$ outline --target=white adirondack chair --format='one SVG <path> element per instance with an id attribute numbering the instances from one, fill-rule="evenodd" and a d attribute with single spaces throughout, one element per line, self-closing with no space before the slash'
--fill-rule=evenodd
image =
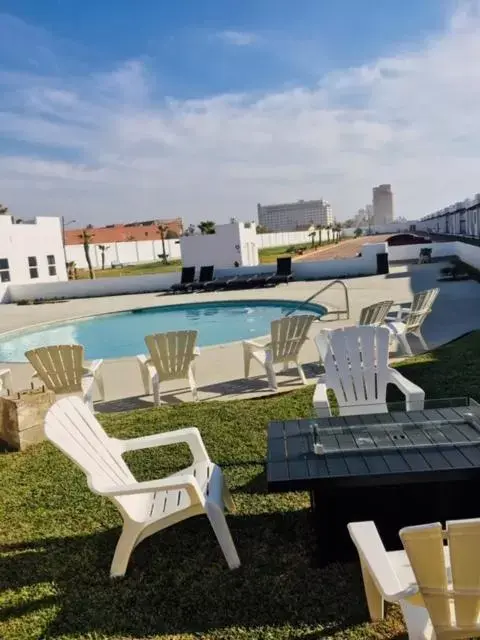
<path id="1" fill-rule="evenodd" d="M 416 336 L 421 343 L 423 348 L 427 350 L 428 346 L 422 335 L 421 330 L 423 323 L 431 311 L 433 304 L 439 293 L 439 288 L 428 290 L 415 293 L 411 306 L 407 307 L 400 305 L 398 310 L 393 318 L 387 318 L 386 325 L 389 329 L 394 346 L 400 343 L 404 352 L 408 355 L 412 355 L 412 351 L 407 339 L 407 334 L 412 334 Z"/>
<path id="2" fill-rule="evenodd" d="M 354 326 L 330 330 L 322 330 L 316 337 L 316 344 L 325 368 L 325 374 L 316 385 L 313 402 L 316 414 L 320 417 L 329 417 L 331 413 L 327 390 L 332 389 L 336 396 L 339 412 L 341 416 L 389 412 L 386 401 L 387 383 L 398 387 L 405 396 L 407 411 L 422 410 L 424 406 L 425 393 L 422 389 L 407 379 L 398 371 L 388 366 L 389 333 L 387 327 L 363 326 Z"/>
<path id="3" fill-rule="evenodd" d="M 359 321 L 359 325 L 365 325 L 382 326 L 384 323 L 387 315 L 394 302 L 390 300 L 376 303 L 366 307 L 362 308 Z"/>
<path id="4" fill-rule="evenodd" d="M 368 608 L 372 620 L 381 620 L 384 616 L 384 601 L 399 603 L 406 623 L 409 639 L 414 640 L 446 640 L 480 637 L 480 519 L 448 521 L 445 530 L 437 523 L 404 528 L 399 532 L 405 551 L 386 552 L 374 523 L 370 521 L 351 523 L 347 527 L 359 554 Z"/>
<path id="5" fill-rule="evenodd" d="M 316 318 L 312 315 L 299 315 L 281 318 L 283 319 L 271 321 L 271 332 L 268 343 L 264 344 L 249 340 L 243 342 L 244 362 L 244 374 L 247 379 L 250 373 L 250 366 L 252 359 L 261 364 L 265 369 L 271 391 L 278 389 L 274 365 L 279 363 L 283 364 L 284 369 L 288 368 L 289 363 L 295 364 L 303 384 L 307 383 L 299 358 L 300 352 L 308 337 L 308 332 L 312 323 Z"/>
<path id="6" fill-rule="evenodd" d="M 44 385 L 58 396 L 67 395 L 80 395 L 93 412 L 93 393 L 96 385 L 101 399 L 105 398 L 103 375 L 103 359 L 93 360 L 88 368 L 84 364 L 84 348 L 80 345 L 54 345 L 26 351 L 25 355 L 35 370 L 34 379 L 40 379 Z"/>
<path id="7" fill-rule="evenodd" d="M 116 547 L 111 567 L 111 577 L 120 577 L 125 574 L 131 554 L 136 546 L 148 536 L 193 516 L 206 514 L 211 524 L 229 567 L 237 568 L 240 563 L 224 513 L 224 506 L 231 510 L 235 507 L 220 468 L 211 461 L 205 448 L 198 429 L 193 427 L 126 440 L 121 440 L 109 437 L 88 408 L 76 397 L 61 399 L 50 409 L 45 419 L 45 436 L 86 473 L 89 488 L 95 493 L 109 498 L 117 507 L 123 517 L 123 530 Z M 188 467 L 164 479 L 137 482 L 122 457 L 125 452 L 172 444 L 185 443 L 189 446 L 194 462 Z"/>
<path id="8" fill-rule="evenodd" d="M 198 331 L 175 331 L 145 336 L 145 342 L 150 354 L 149 358 L 143 354 L 137 355 L 146 396 L 153 392 L 154 403 L 157 407 L 160 403 L 160 382 L 165 381 L 183 379 L 188 379 L 194 400 L 198 401 L 198 396 L 195 375 L 195 359 L 200 353 L 196 343 Z"/>
<path id="9" fill-rule="evenodd" d="M 12 382 L 11 369 L 4 369 L 0 371 L 0 392 L 5 393 L 13 390 Z"/>

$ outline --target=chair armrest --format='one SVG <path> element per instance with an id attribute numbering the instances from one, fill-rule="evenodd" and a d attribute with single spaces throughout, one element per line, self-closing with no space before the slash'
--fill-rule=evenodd
<path id="1" fill-rule="evenodd" d="M 317 383 L 315 389 L 313 397 L 313 404 L 315 413 L 317 417 L 322 418 L 327 418 L 331 416 L 330 406 L 329 401 L 327 395 L 327 385 L 321 378 Z"/>
<path id="2" fill-rule="evenodd" d="M 124 485 L 116 485 L 108 487 L 100 487 L 95 485 L 95 480 L 89 477 L 88 482 L 89 487 L 93 492 L 106 497 L 111 497 L 142 494 L 165 490 L 172 490 L 185 489 L 193 503 L 205 504 L 205 498 L 195 477 L 191 474 L 187 474 L 150 481 L 136 482 Z"/>
<path id="3" fill-rule="evenodd" d="M 150 358 L 147 356 L 143 354 L 137 354 L 136 357 L 140 364 L 147 366 L 152 365 L 153 367 L 153 365 Z"/>
<path id="4" fill-rule="evenodd" d="M 94 376 L 99 374 L 100 370 L 103 365 L 103 359 L 98 359 L 92 361 L 89 366 L 83 368 L 84 375 L 92 375 Z"/>
<path id="5" fill-rule="evenodd" d="M 194 350 L 194 356 L 196 357 L 201 355 L 201 352 L 199 347 L 195 347 Z"/>
<path id="6" fill-rule="evenodd" d="M 112 438 L 121 453 L 155 447 L 181 443 L 186 443 L 189 447 L 195 463 L 204 462 L 210 462 L 210 460 L 199 431 L 195 426 L 168 432 L 155 434 L 124 440 L 116 439 Z"/>
<path id="7" fill-rule="evenodd" d="M 358 551 L 361 563 L 366 567 L 370 575 L 384 599 L 390 602 L 398 602 L 403 599 L 410 597 L 418 593 L 418 589 L 417 585 L 410 585 L 403 589 L 400 581 L 391 564 L 384 546 L 373 521 L 349 523 L 347 526 L 350 536 Z"/>
<path id="8" fill-rule="evenodd" d="M 260 343 L 252 340 L 246 340 L 242 342 L 244 349 L 255 351 L 253 350 L 263 350 L 267 349 L 270 345 L 270 341 L 265 344 Z"/>
<path id="9" fill-rule="evenodd" d="M 387 381 L 393 384 L 405 395 L 406 401 L 406 411 L 420 411 L 424 409 L 425 395 L 424 390 L 406 378 L 397 370 L 389 367 Z"/>

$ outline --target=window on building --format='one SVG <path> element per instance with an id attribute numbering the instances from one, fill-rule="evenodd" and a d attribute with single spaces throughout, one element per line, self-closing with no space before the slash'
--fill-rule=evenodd
<path id="1" fill-rule="evenodd" d="M 31 257 L 28 257 L 28 264 L 30 276 L 31 280 L 32 279 L 38 278 L 39 274 L 38 273 L 38 269 L 37 258 L 33 256 L 29 256 Z"/>
<path id="2" fill-rule="evenodd" d="M 0 282 L 9 282 L 10 280 L 9 263 L 8 259 L 2 258 L 0 258 Z"/>
<path id="3" fill-rule="evenodd" d="M 53 255 L 47 255 L 48 272 L 50 276 L 55 276 L 57 273 L 55 261 L 55 256 Z"/>

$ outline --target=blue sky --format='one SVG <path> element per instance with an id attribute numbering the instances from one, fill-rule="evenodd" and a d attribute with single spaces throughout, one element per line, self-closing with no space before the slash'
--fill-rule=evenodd
<path id="1" fill-rule="evenodd" d="M 480 28 L 478 0 L 339 0 L 329 3 L 318 0 L 185 0 L 175 3 L 154 1 L 0 0 L 0 199 L 19 215 L 66 214 L 84 222 L 109 222 L 156 216 L 183 216 L 188 224 L 207 217 L 225 221 L 233 215 L 246 220 L 255 217 L 256 204 L 310 197 L 328 198 L 339 220 L 350 216 L 370 199 L 373 184 L 392 182 L 398 214 L 412 218 L 477 192 L 478 109 L 480 105 L 478 60 Z"/>

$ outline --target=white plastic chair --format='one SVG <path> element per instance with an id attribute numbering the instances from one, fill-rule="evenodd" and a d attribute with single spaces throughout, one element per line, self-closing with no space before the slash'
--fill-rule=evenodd
<path id="1" fill-rule="evenodd" d="M 400 604 L 410 640 L 453 640 L 480 636 L 480 519 L 447 521 L 445 530 L 437 523 L 404 528 L 399 532 L 405 551 L 386 552 L 386 551 L 373 521 L 350 523 L 348 529 L 359 555 L 369 612 L 372 620 L 381 620 L 384 616 L 384 601 Z"/>
<path id="2" fill-rule="evenodd" d="M 398 310 L 393 318 L 387 318 L 386 325 L 391 333 L 391 337 L 394 348 L 399 342 L 403 350 L 408 355 L 412 355 L 411 347 L 408 342 L 407 335 L 412 334 L 417 337 L 425 350 L 428 350 L 428 346 L 422 335 L 421 330 L 423 324 L 428 315 L 431 311 L 433 304 L 439 293 L 439 288 L 428 290 L 416 293 L 410 306 L 400 305 Z"/>
<path id="3" fill-rule="evenodd" d="M 150 354 L 149 358 L 142 354 L 137 356 L 146 395 L 150 395 L 153 387 L 153 399 L 156 406 L 160 405 L 160 383 L 171 380 L 188 379 L 194 400 L 198 401 L 198 396 L 195 375 L 195 359 L 200 353 L 196 343 L 198 331 L 176 331 L 149 335 L 145 337 L 145 342 Z"/>
<path id="4" fill-rule="evenodd" d="M 103 374 L 103 359 L 93 360 L 88 368 L 84 362 L 84 348 L 80 345 L 55 345 L 35 349 L 25 352 L 26 357 L 34 368 L 35 372 L 33 379 L 40 379 L 43 384 L 58 396 L 67 395 L 80 395 L 93 412 L 93 395 L 95 384 L 102 400 L 105 396 Z"/>
<path id="5" fill-rule="evenodd" d="M 320 417 L 329 417 L 331 413 L 327 390 L 333 390 L 337 400 L 339 412 L 341 416 L 389 412 L 386 401 L 387 384 L 394 384 L 405 395 L 407 411 L 422 410 L 424 406 L 425 394 L 423 390 L 388 365 L 389 333 L 387 327 L 363 326 L 355 326 L 329 330 L 322 330 L 316 337 L 317 347 L 325 368 L 325 374 L 317 383 L 314 394 L 313 402 L 316 415 Z"/>
<path id="6" fill-rule="evenodd" d="M 254 341 L 243 341 L 244 365 L 244 375 L 247 380 L 250 374 L 250 366 L 252 359 L 256 361 L 264 367 L 267 375 L 270 390 L 278 390 L 274 365 L 281 363 L 286 370 L 291 362 L 297 367 L 302 384 L 308 383 L 299 360 L 300 352 L 308 337 L 308 331 L 316 317 L 312 315 L 299 315 L 282 318 L 271 322 L 271 332 L 268 343 L 264 344 Z"/>
<path id="7" fill-rule="evenodd" d="M 220 468 L 210 460 L 198 430 L 194 427 L 125 440 L 109 437 L 87 407 L 76 397 L 60 399 L 47 413 L 45 424 L 45 436 L 54 444 L 86 474 L 89 488 L 95 493 L 109 498 L 117 507 L 123 517 L 123 530 L 117 544 L 111 567 L 111 577 L 120 577 L 125 574 L 131 554 L 136 546 L 147 537 L 190 517 L 202 514 L 207 515 L 230 569 L 239 567 L 240 563 L 224 514 L 224 505 L 233 510 L 234 504 Z M 194 462 L 188 467 L 163 479 L 137 482 L 122 457 L 125 452 L 172 444 L 185 443 L 189 446 Z"/>
<path id="8" fill-rule="evenodd" d="M 362 308 L 359 321 L 359 325 L 363 325 L 382 326 L 384 323 L 388 313 L 394 302 L 389 300 L 372 304 L 372 305 Z"/>

